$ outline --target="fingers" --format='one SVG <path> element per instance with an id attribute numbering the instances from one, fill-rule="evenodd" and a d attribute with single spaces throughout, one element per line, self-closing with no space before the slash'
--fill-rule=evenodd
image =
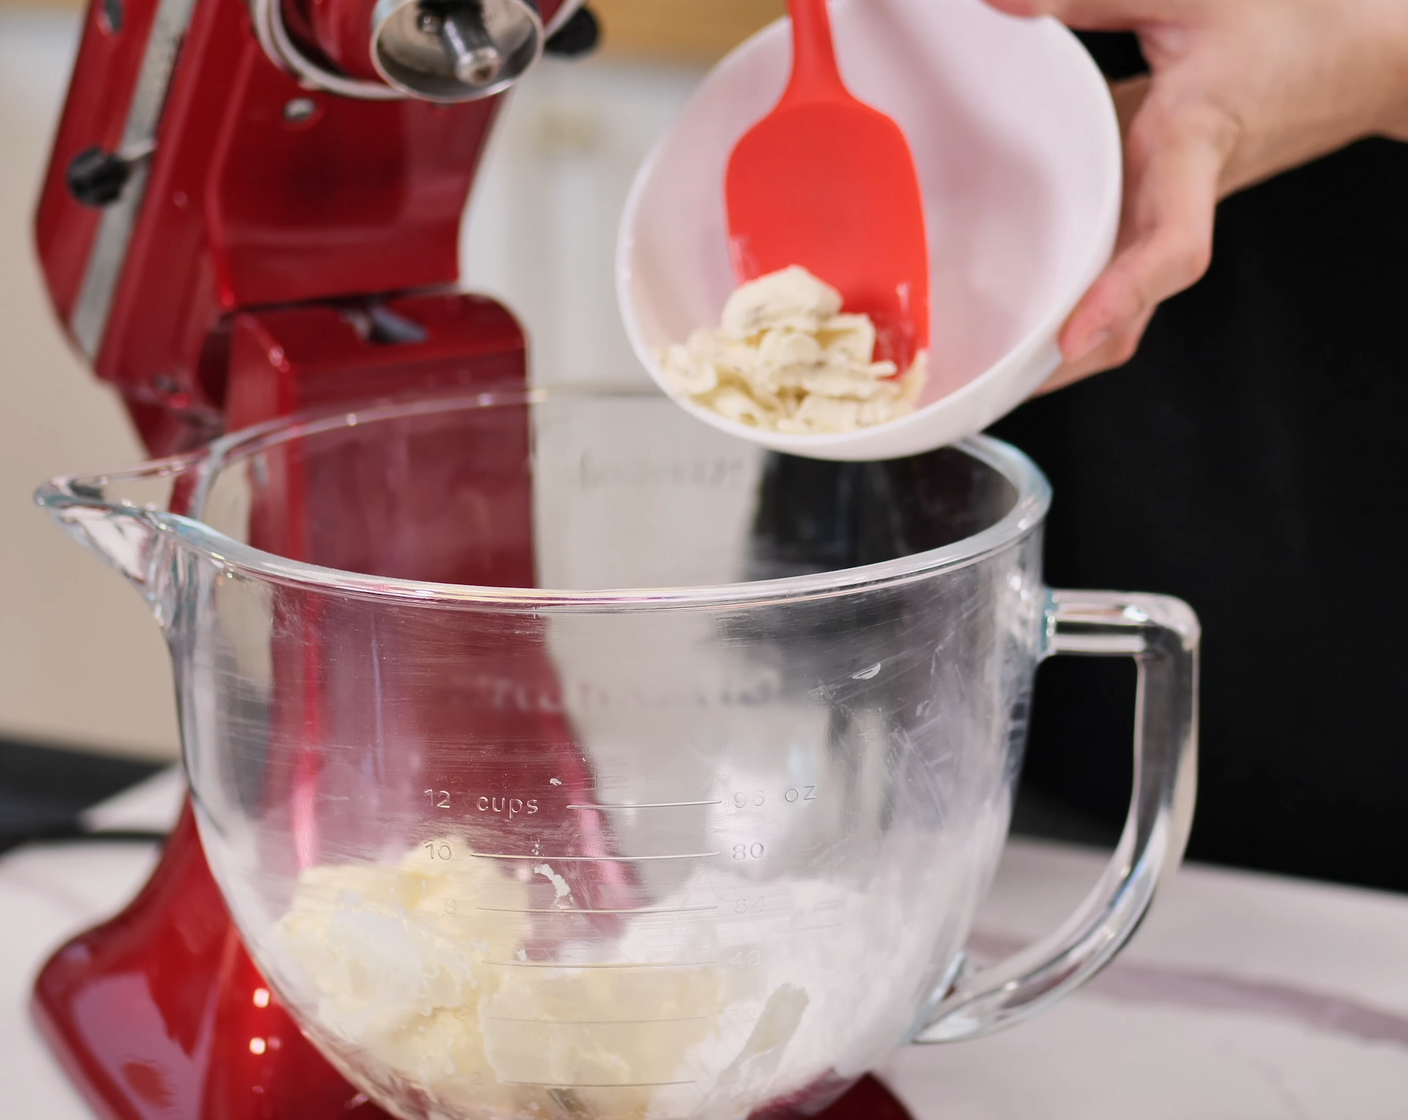
<path id="1" fill-rule="evenodd" d="M 1122 366 L 1133 357 L 1153 315 L 1152 309 L 1140 318 L 1133 326 L 1120 334 L 1105 340 L 1087 357 L 1077 362 L 1065 362 L 1052 375 L 1033 395 L 1040 396 L 1062 388 L 1100 372 Z"/>
<path id="2" fill-rule="evenodd" d="M 1149 97 L 1137 108 L 1126 136 L 1126 185 L 1121 230 L 1114 258 L 1085 296 L 1061 332 L 1060 345 L 1069 366 L 1078 368 L 1119 355 L 1131 336 L 1137 342 L 1140 326 L 1162 300 L 1192 285 L 1206 272 L 1211 256 L 1214 218 L 1221 174 L 1235 141 L 1235 122 L 1208 106 L 1168 107 Z"/>
<path id="3" fill-rule="evenodd" d="M 1138 114 L 1152 89 L 1152 77 L 1142 76 L 1111 84 L 1110 90 L 1117 114 L 1121 136 L 1124 137 L 1128 135 Z"/>

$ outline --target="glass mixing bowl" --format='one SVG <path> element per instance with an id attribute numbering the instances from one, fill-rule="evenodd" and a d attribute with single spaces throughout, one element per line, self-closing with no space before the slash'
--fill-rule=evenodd
<path id="1" fill-rule="evenodd" d="M 900 1043 L 970 1038 L 1018 1021 L 1081 985 L 1121 948 L 1182 853 L 1193 804 L 1197 621 L 1185 605 L 1160 596 L 1049 592 L 1039 570 L 1048 484 L 1022 454 L 991 439 L 884 463 L 838 464 L 785 457 L 731 440 L 650 393 L 566 388 L 411 402 L 251 429 L 191 455 L 104 477 L 55 481 L 39 501 L 138 585 L 165 629 L 175 661 L 187 771 L 208 862 L 253 957 L 309 1036 L 356 1085 L 403 1118 L 735 1118 L 772 1104 L 819 1108 Z M 1130 655 L 1140 666 L 1135 791 L 1127 830 L 1103 881 L 1060 932 L 1012 960 L 976 972 L 964 966 L 963 945 L 1004 843 L 1037 663 L 1055 653 Z"/>

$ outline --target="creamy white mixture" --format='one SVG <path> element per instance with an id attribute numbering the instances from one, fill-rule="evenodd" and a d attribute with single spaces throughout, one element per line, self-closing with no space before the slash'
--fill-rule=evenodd
<path id="1" fill-rule="evenodd" d="M 796 434 L 840 433 L 890 422 L 912 413 L 927 378 L 923 352 L 901 378 L 894 363 L 872 361 L 877 333 L 869 316 L 842 313 L 842 295 L 801 267 L 795 266 L 743 285 L 727 300 L 720 328 L 700 328 L 685 344 L 669 346 L 658 355 L 666 381 L 678 394 L 733 421 L 758 428 Z"/>
<path id="2" fill-rule="evenodd" d="M 778 888 L 747 884 L 748 896 L 786 901 L 792 931 L 816 924 L 824 933 L 789 933 L 764 921 L 743 926 L 751 940 L 720 945 L 720 920 L 638 914 L 612 936 L 579 932 L 576 940 L 544 941 L 554 926 L 521 915 L 535 907 L 574 906 L 564 879 L 546 863 L 517 878 L 450 838 L 409 854 L 400 864 L 321 866 L 303 873 L 290 909 L 274 931 L 273 947 L 297 992 L 314 993 L 304 1013 L 339 1041 L 349 1061 L 386 1084 L 409 1086 L 410 1099 L 432 1103 L 427 1115 L 545 1120 L 664 1120 L 675 1117 L 742 1118 L 757 1102 L 760 1085 L 770 1094 L 797 1093 L 829 1074 L 837 1053 L 852 1053 L 861 1063 L 897 1040 L 911 1008 L 896 987 L 913 983 L 927 952 L 918 929 L 898 931 L 893 914 L 831 884 L 801 880 Z M 889 943 L 886 963 L 860 998 L 844 978 L 864 954 Z M 700 899 L 698 888 L 652 905 L 657 911 Z M 626 960 L 646 967 L 613 967 Z"/>

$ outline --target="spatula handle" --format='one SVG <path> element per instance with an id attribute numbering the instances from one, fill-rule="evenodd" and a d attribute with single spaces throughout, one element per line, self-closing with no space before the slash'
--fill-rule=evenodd
<path id="1" fill-rule="evenodd" d="M 826 0 L 788 0 L 793 32 L 793 68 L 791 80 L 784 99 L 812 100 L 837 96 L 849 97 L 838 69 Z"/>

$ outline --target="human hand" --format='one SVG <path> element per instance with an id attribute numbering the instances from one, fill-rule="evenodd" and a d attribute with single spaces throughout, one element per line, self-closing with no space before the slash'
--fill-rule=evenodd
<path id="1" fill-rule="evenodd" d="M 1134 353 L 1158 303 L 1198 281 L 1210 264 L 1215 206 L 1225 196 L 1367 136 L 1382 135 L 1408 140 L 1408 0 L 987 0 L 993 7 L 1018 16 L 1052 15 L 1078 30 L 1131 31 L 1137 35 L 1152 75 L 1112 86 L 1125 144 L 1125 199 L 1114 258 L 1063 326 L 1059 343 L 1065 362 L 1041 389 L 1043 393 L 1126 362 Z"/>

